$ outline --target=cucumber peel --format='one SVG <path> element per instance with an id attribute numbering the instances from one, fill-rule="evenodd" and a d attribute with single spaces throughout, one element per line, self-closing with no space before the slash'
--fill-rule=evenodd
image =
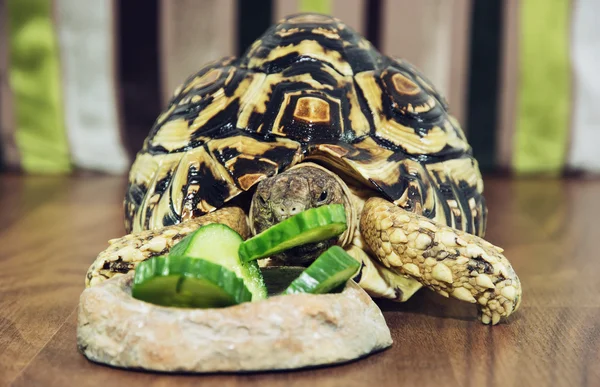
<path id="1" fill-rule="evenodd" d="M 253 301 L 267 298 L 267 289 L 257 262 L 245 262 L 241 261 L 238 253 L 239 247 L 243 241 L 242 237 L 236 232 L 228 226 L 221 224 L 214 223 L 203 226 L 184 238 L 170 249 L 169 255 L 201 258 L 223 266 L 232 271 L 243 280 L 245 284 L 253 295 Z"/>
<path id="2" fill-rule="evenodd" d="M 132 290 L 132 296 L 137 299 L 159 305 L 166 306 L 189 308 L 215 308 L 229 306 L 251 301 L 253 295 L 244 284 L 243 280 L 237 277 L 235 273 L 222 266 L 204 259 L 170 255 L 154 257 L 142 262 L 136 267 Z"/>
<path id="3" fill-rule="evenodd" d="M 333 246 L 320 255 L 316 260 L 293 281 L 283 293 L 284 294 L 306 293 L 319 294 L 327 293 L 344 284 L 355 275 L 360 268 L 360 263 L 348 254 L 339 246 Z"/>
<path id="4" fill-rule="evenodd" d="M 340 204 L 333 204 L 309 209 L 284 220 L 242 243 L 239 247 L 239 254 L 242 260 L 247 262 L 274 255 L 294 247 L 326 240 L 341 234 L 347 229 L 346 216 L 344 206 Z"/>

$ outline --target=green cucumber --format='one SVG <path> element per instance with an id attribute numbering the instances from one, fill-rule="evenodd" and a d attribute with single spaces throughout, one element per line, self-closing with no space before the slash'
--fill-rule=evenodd
<path id="1" fill-rule="evenodd" d="M 171 248 L 169 255 L 178 256 L 184 256 L 204 259 L 225 267 L 234 272 L 237 276 L 243 280 L 245 284 L 253 295 L 253 301 L 267 298 L 267 290 L 260 270 L 258 266 L 257 262 L 245 262 L 241 261 L 238 253 L 239 247 L 243 241 L 242 237 L 236 232 L 228 226 L 221 224 L 213 223 L 201 227 L 180 241 Z"/>
<path id="2" fill-rule="evenodd" d="M 219 265 L 204 259 L 169 255 L 169 256 L 154 257 L 142 262 L 136 267 L 132 290 L 132 296 L 137 299 L 154 304 L 165 306 L 189 308 L 215 308 L 229 306 L 251 301 L 253 295 L 244 284 L 243 280 L 237 277 L 235 273 Z"/>
<path id="3" fill-rule="evenodd" d="M 309 209 L 284 220 L 242 243 L 239 248 L 239 254 L 242 260 L 247 262 L 262 258 L 271 256 L 297 246 L 326 240 L 341 234 L 347 229 L 345 207 L 340 204 L 333 204 Z"/>
<path id="4" fill-rule="evenodd" d="M 316 260 L 293 281 L 283 293 L 284 294 L 306 293 L 319 294 L 327 293 L 344 284 L 356 274 L 360 267 L 360 263 L 349 255 L 340 246 L 333 246 L 320 255 Z"/>

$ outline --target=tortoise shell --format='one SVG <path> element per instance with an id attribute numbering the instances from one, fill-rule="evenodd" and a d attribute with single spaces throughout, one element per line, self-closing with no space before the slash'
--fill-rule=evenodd
<path id="1" fill-rule="evenodd" d="M 213 211 L 265 179 L 307 159 L 315 160 L 346 177 L 370 186 L 398 206 L 477 235 L 484 235 L 486 211 L 481 176 L 464 134 L 457 121 L 449 115 L 445 100 L 422 74 L 407 62 L 382 55 L 365 39 L 334 17 L 312 14 L 301 14 L 288 17 L 266 31 L 241 58 L 226 58 L 207 65 L 176 90 L 167 109 L 157 119 L 131 169 L 125 202 L 126 228 L 130 231 L 161 228 Z"/>

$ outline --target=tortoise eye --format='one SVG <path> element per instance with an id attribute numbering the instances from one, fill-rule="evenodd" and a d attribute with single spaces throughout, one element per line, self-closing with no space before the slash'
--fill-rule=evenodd
<path id="1" fill-rule="evenodd" d="M 326 200 L 328 196 L 328 192 L 325 190 L 323 190 L 319 197 L 318 201 L 321 202 L 325 201 Z"/>
<path id="2" fill-rule="evenodd" d="M 266 203 L 266 199 L 261 195 L 256 195 L 258 196 L 258 200 L 260 204 L 264 206 Z"/>

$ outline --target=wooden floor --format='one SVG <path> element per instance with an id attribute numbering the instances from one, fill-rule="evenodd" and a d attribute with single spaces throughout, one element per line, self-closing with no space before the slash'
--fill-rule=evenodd
<path id="1" fill-rule="evenodd" d="M 0 385 L 33 386 L 195 386 L 199 385 L 240 386 L 439 386 L 600 386 L 600 180 L 527 180 L 487 179 L 485 191 L 489 206 L 488 240 L 502 247 L 522 281 L 524 297 L 520 310 L 505 324 L 492 328 L 475 321 L 475 307 L 439 297 L 425 289 L 405 304 L 381 303 L 395 342 L 391 349 L 359 361 L 336 367 L 288 372 L 240 375 L 175 376 L 119 370 L 88 362 L 76 349 L 76 308 L 87 268 L 109 239 L 124 234 L 121 206 L 125 185 L 122 178 L 89 176 L 67 178 L 1 176 L 0 185 Z"/>

